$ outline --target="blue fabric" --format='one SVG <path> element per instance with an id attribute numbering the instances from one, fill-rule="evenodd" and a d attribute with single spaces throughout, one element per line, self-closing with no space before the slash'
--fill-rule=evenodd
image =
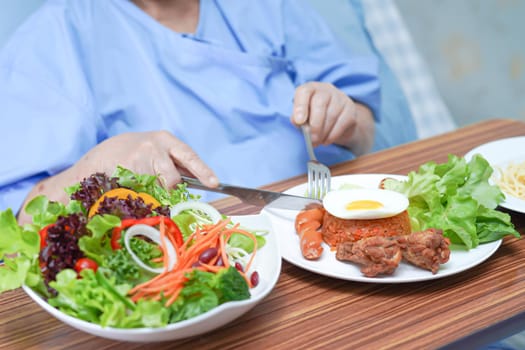
<path id="1" fill-rule="evenodd" d="M 6 0 L 2 1 L 0 0 L 0 5 L 2 9 L 0 12 L 0 48 L 4 46 L 5 43 L 11 35 L 24 20 L 42 4 L 44 0 L 35 0 L 13 1 Z"/>
<path id="2" fill-rule="evenodd" d="M 353 54 L 339 42 L 321 17 L 302 1 L 282 0 L 263 1 L 253 0 L 222 2 L 207 0 L 201 2 L 200 24 L 195 35 L 176 33 L 163 26 L 126 0 L 95 1 L 91 0 L 48 0 L 15 34 L 0 55 L 0 100 L 3 134 L 0 140 L 0 211 L 9 207 L 17 210 L 32 186 L 41 179 L 69 167 L 91 148 L 108 137 L 129 131 L 168 130 L 187 143 L 215 170 L 221 181 L 250 186 L 257 186 L 304 173 L 307 156 L 302 135 L 289 121 L 294 90 L 299 84 L 309 81 L 329 81 L 356 100 L 366 104 L 372 109 L 377 120 L 381 119 L 377 59 L 370 55 Z M 328 165 L 354 158 L 348 150 L 334 145 L 317 149 L 318 157 Z M 382 143 L 383 148 L 400 142 L 394 137 L 390 143 Z"/>
<path id="3" fill-rule="evenodd" d="M 376 136 L 373 150 L 379 150 L 418 139 L 418 134 L 409 103 L 398 79 L 384 57 L 375 45 L 374 39 L 368 30 L 362 0 L 307 0 L 320 14 L 324 18 L 335 34 L 340 39 L 343 49 L 350 55 L 374 55 L 378 58 L 379 66 L 379 78 L 381 89 L 380 122 L 376 125 Z M 396 32 L 391 32 L 392 36 L 397 34 L 398 27 Z"/>

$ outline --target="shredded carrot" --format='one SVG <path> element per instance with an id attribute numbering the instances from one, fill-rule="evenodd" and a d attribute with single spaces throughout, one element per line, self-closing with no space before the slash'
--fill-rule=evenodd
<path id="1" fill-rule="evenodd" d="M 178 246 L 174 238 L 170 233 L 170 232 L 166 230 L 166 225 L 165 223 L 162 219 L 159 224 L 160 237 L 161 241 L 161 245 L 160 249 L 162 253 L 162 256 L 149 260 L 153 263 L 158 263 L 162 262 L 163 266 L 167 266 L 168 260 L 168 256 L 167 256 L 165 251 L 166 243 L 166 239 L 169 241 L 174 248 L 176 250 Z"/>
<path id="2" fill-rule="evenodd" d="M 254 254 L 251 254 L 250 258 L 245 268 L 245 269 L 247 272 L 250 268 L 252 264 L 255 257 L 255 252 L 257 249 L 257 241 L 256 237 L 252 233 L 245 231 L 242 233 L 254 241 L 253 242 L 254 244 Z"/>
<path id="3" fill-rule="evenodd" d="M 225 243 L 224 236 L 220 236 L 219 240 L 220 244 L 220 251 L 223 263 L 226 268 L 230 266 L 225 247 Z"/>
<path id="4" fill-rule="evenodd" d="M 226 254 L 226 250 L 225 245 L 233 233 L 237 233 L 242 234 L 250 238 L 254 243 L 254 250 L 247 264 L 244 268 L 244 271 L 239 271 L 246 281 L 250 288 L 254 287 L 253 286 L 251 281 L 246 274 L 246 271 L 249 271 L 250 268 L 256 253 L 257 245 L 257 241 L 254 235 L 247 231 L 239 229 L 237 223 L 227 234 L 220 236 L 221 251 L 223 255 L 223 261 L 226 261 L 225 266 L 229 264 Z"/>
<path id="5" fill-rule="evenodd" d="M 239 271 L 250 287 L 252 287 L 251 282 L 246 273 L 250 268 L 256 253 L 257 242 L 254 235 L 244 230 L 239 229 L 237 224 L 230 228 L 226 227 L 231 223 L 230 219 L 224 219 L 213 225 L 204 225 L 194 231 L 182 245 L 177 246 L 169 233 L 163 221 L 160 221 L 159 228 L 161 235 L 161 242 L 160 247 L 163 253 L 163 258 L 153 259 L 163 263 L 164 271 L 148 281 L 136 286 L 129 291 L 130 298 L 135 302 L 142 298 L 156 300 L 166 299 L 165 305 L 169 306 L 177 299 L 185 283 L 188 279 L 187 275 L 195 269 L 216 273 L 222 269 L 230 267 L 226 250 L 226 244 L 233 233 L 239 233 L 245 235 L 254 241 L 254 250 L 248 262 L 243 271 Z M 167 240 L 174 245 L 177 257 L 177 261 L 172 270 L 169 270 L 169 259 L 167 255 Z M 219 254 L 206 264 L 199 261 L 201 254 L 209 248 L 216 248 Z M 219 266 L 215 265 L 219 257 L 222 258 L 223 266 Z M 198 267 L 194 267 L 195 262 L 199 262 Z"/>
<path id="6" fill-rule="evenodd" d="M 160 238 L 163 255 L 162 254 L 163 260 L 163 265 L 167 270 L 168 262 L 168 255 L 166 252 L 166 246 L 167 248 L 166 241 L 165 223 L 164 220 L 160 220 L 159 228 L 160 234 Z"/>
<path id="7" fill-rule="evenodd" d="M 217 266 L 210 264 L 206 264 L 201 262 L 200 265 L 206 269 L 206 271 L 213 272 L 217 272 L 224 268 L 224 266 Z"/>

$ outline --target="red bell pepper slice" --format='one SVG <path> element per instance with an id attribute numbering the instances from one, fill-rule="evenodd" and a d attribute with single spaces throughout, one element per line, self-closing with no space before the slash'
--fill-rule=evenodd
<path id="1" fill-rule="evenodd" d="M 39 232 L 40 240 L 40 250 L 41 250 L 47 246 L 47 243 L 48 229 L 54 225 L 54 223 L 44 226 Z"/>
<path id="2" fill-rule="evenodd" d="M 152 217 L 148 217 L 139 219 L 123 219 L 120 226 L 114 228 L 112 233 L 111 242 L 111 246 L 113 250 L 121 249 L 120 240 L 122 230 L 131 226 L 138 224 L 144 224 L 150 226 L 155 226 L 160 224 L 161 220 L 163 220 L 167 230 L 167 234 L 172 236 L 179 247 L 183 244 L 183 237 L 181 232 L 179 228 L 175 222 L 168 217 L 164 216 L 156 216 Z"/>

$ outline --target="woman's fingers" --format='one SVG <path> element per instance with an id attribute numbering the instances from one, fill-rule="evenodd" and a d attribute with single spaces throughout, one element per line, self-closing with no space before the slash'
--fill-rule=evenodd
<path id="1" fill-rule="evenodd" d="M 306 83 L 301 85 L 295 90 L 294 99 L 294 103 L 293 112 L 291 120 L 294 125 L 299 126 L 309 121 L 310 106 L 310 102 L 311 98 L 315 91 L 315 83 Z"/>
<path id="2" fill-rule="evenodd" d="M 182 146 L 179 145 L 179 147 L 171 148 L 169 152 L 172 160 L 179 170 L 178 176 L 180 181 L 180 173 L 188 173 L 196 177 L 205 185 L 209 187 L 216 187 L 219 182 L 215 174 L 188 145 Z"/>
<path id="3" fill-rule="evenodd" d="M 324 143 L 327 129 L 331 126 L 332 122 L 328 113 L 332 98 L 331 94 L 327 91 L 323 89 L 317 89 L 311 97 L 309 120 L 312 141 L 315 146 Z"/>
<path id="4" fill-rule="evenodd" d="M 292 118 L 292 123 L 296 125 L 300 125 L 306 122 L 310 125 L 311 134 L 314 145 L 325 144 L 340 143 L 353 133 L 356 126 L 356 107 L 354 102 L 343 92 L 330 83 L 310 82 L 299 86 L 296 90 L 294 98 L 294 110 Z"/>
<path id="5" fill-rule="evenodd" d="M 329 144 L 336 143 L 341 140 L 350 138 L 354 133 L 357 124 L 354 115 L 355 112 L 351 105 L 347 104 L 343 104 L 341 107 L 342 109 L 335 112 L 337 116 L 334 120 L 334 124 L 327 130 L 325 135 L 324 144 Z"/>
<path id="6" fill-rule="evenodd" d="M 104 141 L 91 150 L 78 162 L 78 166 L 86 176 L 99 171 L 111 174 L 118 164 L 137 173 L 153 174 L 158 175 L 160 180 L 165 186 L 172 187 L 181 181 L 181 172 L 186 172 L 196 177 L 206 185 L 212 187 L 217 186 L 218 180 L 214 173 L 190 147 L 170 133 L 165 131 L 155 131 L 151 132 L 143 132 L 129 133 L 118 135 Z"/>
<path id="7" fill-rule="evenodd" d="M 161 131 L 155 136 L 160 143 L 160 149 L 163 154 L 162 161 L 158 166 L 162 168 L 165 173 L 162 174 L 169 182 L 174 184 L 180 182 L 181 173 L 190 174 L 196 177 L 205 185 L 211 187 L 215 187 L 220 183 L 213 171 L 193 150 L 190 146 L 180 140 L 172 134 L 164 131 Z"/>

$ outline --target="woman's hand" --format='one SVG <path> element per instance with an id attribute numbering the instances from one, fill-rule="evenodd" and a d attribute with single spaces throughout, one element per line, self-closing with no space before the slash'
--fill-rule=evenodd
<path id="1" fill-rule="evenodd" d="M 212 171 L 189 146 L 168 132 L 164 131 L 155 131 L 153 132 L 145 132 L 125 133 L 109 138 L 89 151 L 76 163 L 71 167 L 56 175 L 45 179 L 38 183 L 29 194 L 24 205 L 31 199 L 40 194 L 46 195 L 50 200 L 67 202 L 68 198 L 64 191 L 65 188 L 84 179 L 94 173 L 101 172 L 111 175 L 119 165 L 138 173 L 158 175 L 160 180 L 165 187 L 171 188 L 181 181 L 181 174 L 191 174 L 198 178 L 202 183 L 210 187 L 218 186 L 218 179 Z M 19 223 L 30 222 L 25 210 L 21 210 L 19 216 Z"/>
<path id="2" fill-rule="evenodd" d="M 190 147 L 167 131 L 155 131 L 153 132 L 139 132 L 122 134 L 106 140 L 95 147 L 83 156 L 74 166 L 77 174 L 84 177 L 98 171 L 110 174 L 115 170 L 116 166 L 120 165 L 137 173 L 152 174 L 158 174 L 164 186 L 171 188 L 181 181 L 181 173 L 194 175 L 206 185 L 212 187 L 218 185 L 218 180 L 213 172 Z"/>
<path id="3" fill-rule="evenodd" d="M 374 131 L 374 122 L 372 114 L 368 107 L 354 101 L 332 84 L 319 82 L 309 82 L 298 87 L 295 92 L 292 123 L 299 125 L 306 123 L 310 124 L 311 135 L 314 146 L 322 144 L 326 145 L 334 143 L 348 148 L 357 156 L 369 152 L 373 145 Z"/>

